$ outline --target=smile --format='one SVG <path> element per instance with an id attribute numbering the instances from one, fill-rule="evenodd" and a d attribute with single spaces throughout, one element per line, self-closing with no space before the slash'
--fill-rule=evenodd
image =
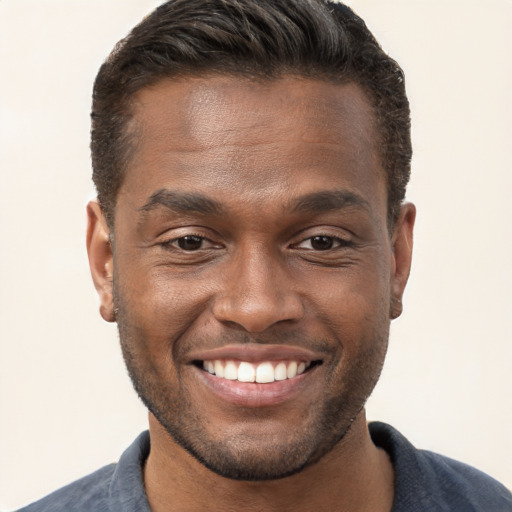
<path id="1" fill-rule="evenodd" d="M 201 383 L 201 389 L 207 389 L 222 402 L 244 407 L 265 407 L 277 405 L 300 396 L 311 395 L 316 387 L 305 386 L 306 381 L 310 382 L 317 370 L 324 362 L 325 354 L 313 351 L 303 347 L 282 345 L 248 343 L 246 344 L 227 345 L 213 349 L 195 351 L 189 355 L 189 364 L 195 369 L 194 373 Z"/>
<path id="2" fill-rule="evenodd" d="M 243 361 L 217 359 L 215 360 L 203 360 L 201 363 L 203 369 L 212 375 L 222 379 L 247 383 L 256 383 L 265 384 L 294 378 L 306 372 L 315 363 L 311 361 L 290 360 L 288 361 L 263 361 L 258 363 Z"/>

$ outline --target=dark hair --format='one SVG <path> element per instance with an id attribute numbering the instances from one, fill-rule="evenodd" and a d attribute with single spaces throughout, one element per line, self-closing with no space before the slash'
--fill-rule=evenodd
<path id="1" fill-rule="evenodd" d="M 370 100 L 376 119 L 383 166 L 387 174 L 388 204 L 388 222 L 391 227 L 397 219 L 410 173 L 411 148 L 409 103 L 406 96 L 403 72 L 397 63 L 385 54 L 363 21 L 348 7 L 340 3 L 324 0 L 170 0 L 159 7 L 132 30 L 128 36 L 119 42 L 100 69 L 95 81 L 93 95 L 91 143 L 93 174 L 99 201 L 109 225 L 113 227 L 116 199 L 123 181 L 124 171 L 135 146 L 134 136 L 129 129 L 131 114 L 131 100 L 137 91 L 165 77 L 188 76 L 212 73 L 235 74 L 271 79 L 287 73 L 324 80 L 353 81 L 362 87 Z"/>

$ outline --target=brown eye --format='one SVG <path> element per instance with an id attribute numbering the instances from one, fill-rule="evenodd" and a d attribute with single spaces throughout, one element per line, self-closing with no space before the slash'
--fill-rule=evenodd
<path id="1" fill-rule="evenodd" d="M 198 236 L 192 235 L 188 235 L 178 239 L 177 242 L 179 248 L 186 251 L 195 251 L 201 249 L 203 242 L 203 238 Z"/>
<path id="2" fill-rule="evenodd" d="M 327 236 L 315 236 L 310 239 L 311 246 L 314 250 L 321 251 L 332 249 L 334 242 L 334 238 Z"/>

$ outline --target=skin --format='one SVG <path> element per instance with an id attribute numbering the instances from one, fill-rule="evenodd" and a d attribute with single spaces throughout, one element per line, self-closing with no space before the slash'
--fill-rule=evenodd
<path id="1" fill-rule="evenodd" d="M 114 232 L 110 232 L 97 202 L 89 203 L 88 249 L 92 273 L 101 301 L 100 311 L 105 320 L 118 322 L 123 354 L 136 389 L 150 411 L 151 451 L 144 470 L 146 491 L 152 510 L 223 510 L 312 510 L 391 511 L 393 495 L 393 470 L 386 454 L 371 443 L 363 406 L 378 379 L 387 349 L 390 317 L 397 317 L 410 269 L 415 208 L 404 204 L 398 223 L 390 230 L 387 224 L 386 178 L 381 164 L 373 114 L 363 91 L 355 83 L 342 85 L 289 76 L 271 81 L 253 81 L 238 77 L 207 77 L 162 81 L 136 95 L 133 128 L 139 140 L 116 204 Z M 258 348 L 275 345 L 311 351 L 320 363 L 304 375 L 294 391 L 274 405 L 240 406 L 215 393 L 202 371 L 193 363 L 199 354 L 229 346 Z M 189 235 L 197 245 L 180 247 Z"/>

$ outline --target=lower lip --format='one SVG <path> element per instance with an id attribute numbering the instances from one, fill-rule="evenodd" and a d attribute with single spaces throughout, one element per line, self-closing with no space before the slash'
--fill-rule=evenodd
<path id="1" fill-rule="evenodd" d="M 198 368 L 194 368 L 198 373 L 201 380 L 215 395 L 225 401 L 238 406 L 247 407 L 265 407 L 277 405 L 291 399 L 301 391 L 304 387 L 305 382 L 316 369 L 316 367 L 291 379 L 262 384 L 258 383 L 246 383 L 217 377 L 209 373 Z"/>

